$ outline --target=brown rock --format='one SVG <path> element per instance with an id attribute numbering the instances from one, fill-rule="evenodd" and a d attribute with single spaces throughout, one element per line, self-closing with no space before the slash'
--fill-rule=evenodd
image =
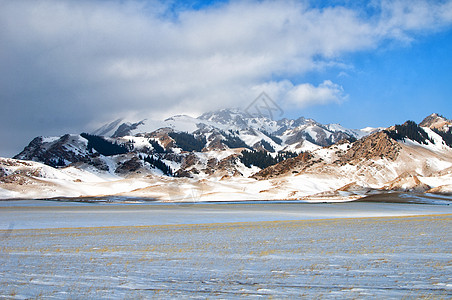
<path id="1" fill-rule="evenodd" d="M 382 132 L 378 132 L 359 140 L 354 143 L 350 149 L 348 149 L 344 156 L 340 159 L 342 163 L 350 163 L 354 161 L 365 159 L 369 159 L 379 157 L 385 157 L 393 161 L 397 158 L 399 153 L 401 149 L 400 145 L 394 140 L 389 137 L 383 130 Z"/>

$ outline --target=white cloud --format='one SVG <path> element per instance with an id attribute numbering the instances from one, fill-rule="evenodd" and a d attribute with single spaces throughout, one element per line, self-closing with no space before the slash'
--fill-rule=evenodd
<path id="1" fill-rule="evenodd" d="M 326 80 L 317 86 L 307 83 L 295 85 L 287 80 L 276 82 L 270 82 L 253 87 L 253 92 L 263 91 L 273 99 L 278 99 L 278 102 L 285 107 L 292 107 L 303 108 L 312 105 L 320 105 L 330 103 L 332 102 L 339 103 L 346 100 L 347 96 L 341 86 L 329 80 Z"/>
<path id="2" fill-rule="evenodd" d="M 412 33 L 444 27 L 452 22 L 451 8 L 452 2 L 410 1 L 377 1 L 377 14 L 367 17 L 355 7 L 334 7 L 315 9 L 300 1 L 233 1 L 198 10 L 185 9 L 180 12 L 171 12 L 164 1 L 72 1 L 68 0 L 18 1 L 0 1 L 0 98 L 9 100 L 0 116 L 4 125 L 30 126 L 33 122 L 40 124 L 42 130 L 60 127 L 76 128 L 94 119 L 107 120 L 114 117 L 133 114 L 143 116 L 167 114 L 174 111 L 198 113 L 222 107 L 242 106 L 260 94 L 256 87 L 273 86 L 277 99 L 303 106 L 342 101 L 345 95 L 341 87 L 327 80 L 317 87 L 309 83 L 295 84 L 290 80 L 309 71 L 340 65 L 341 55 L 365 49 L 374 49 L 385 39 L 409 40 Z M 27 120 L 23 125 L 17 124 L 19 119 Z"/>
<path id="3" fill-rule="evenodd" d="M 344 92 L 342 87 L 334 83 L 329 80 L 325 80 L 324 82 L 320 84 L 316 87 L 308 83 L 298 85 L 293 87 L 288 93 L 288 99 L 295 104 L 302 107 L 315 104 L 324 104 L 332 102 L 340 102 L 346 99 Z"/>
<path id="4" fill-rule="evenodd" d="M 411 34 L 414 32 L 421 32 L 439 29 L 445 26 L 449 26 L 452 22 L 452 1 L 429 1 L 417 0 L 413 1 L 395 0 L 383 0 L 381 3 L 381 14 L 376 30 L 382 37 L 389 38 L 393 38 L 410 41 L 412 38 Z"/>

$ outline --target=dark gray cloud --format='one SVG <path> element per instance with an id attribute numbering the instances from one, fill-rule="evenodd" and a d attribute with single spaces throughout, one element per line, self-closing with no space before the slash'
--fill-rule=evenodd
<path id="1" fill-rule="evenodd" d="M 196 10 L 187 9 L 169 16 L 167 6 L 155 1 L 0 1 L 0 98 L 2 108 L 0 114 L 1 156 L 9 156 L 19 151 L 33 137 L 39 135 L 54 135 L 87 130 L 118 117 L 145 118 L 161 118 L 177 113 L 195 114 L 222 107 L 240 106 L 256 97 L 265 86 L 284 104 L 295 104 L 299 107 L 342 101 L 346 93 L 336 84 L 328 80 L 318 86 L 307 83 L 295 83 L 290 80 L 300 74 L 335 64 L 342 54 L 377 47 L 379 42 L 387 38 L 408 40 L 412 31 L 441 27 L 452 22 L 451 2 L 434 3 L 421 1 L 415 6 L 407 6 L 404 1 L 397 2 L 381 1 L 380 15 L 363 18 L 359 11 L 349 8 L 312 9 L 301 3 L 289 1 L 236 1 Z M 284 79 L 275 80 L 274 75 Z"/>

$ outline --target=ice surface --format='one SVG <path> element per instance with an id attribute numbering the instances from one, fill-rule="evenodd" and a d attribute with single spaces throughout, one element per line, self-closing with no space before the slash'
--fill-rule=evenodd
<path id="1" fill-rule="evenodd" d="M 130 204 L 126 205 L 121 202 L 80 203 L 55 201 L 33 200 L 26 201 L 0 201 L 0 229 L 6 229 L 13 223 L 15 229 L 67 228 L 86 227 L 115 226 L 142 226 L 180 224 L 192 224 L 242 222 L 294 220 L 341 218 L 400 216 L 452 213 L 452 206 L 447 206 L 386 203 L 369 203 L 365 202 L 345 203 L 311 204 L 299 202 L 257 202 L 217 203 L 155 203 L 143 202 L 139 204 Z"/>
<path id="2" fill-rule="evenodd" d="M 140 226 L 182 224 L 192 224 L 242 222 L 323 219 L 334 218 L 348 218 L 402 216 L 424 215 L 431 214 L 452 214 L 452 205 L 425 205 L 402 203 L 349 202 L 345 203 L 325 203 L 313 204 L 296 201 L 289 202 L 279 201 L 271 201 L 219 203 L 167 203 L 143 201 L 137 205 L 136 201 L 124 205 L 124 201 L 128 198 L 119 198 L 104 202 L 91 203 L 83 202 L 51 201 L 40 200 L 0 201 L 0 229 L 8 228 L 12 223 L 16 229 L 64 228 L 87 227 L 116 226 Z"/>
<path id="3" fill-rule="evenodd" d="M 347 203 L 339 204 L 291 204 L 287 203 L 170 205 L 89 205 L 85 203 L 56 203 L 27 201 L 23 203 L 7 201 L 0 208 L 2 222 L 0 268 L 0 298 L 88 298 L 92 299 L 131 298 L 239 298 L 247 297 L 306 298 L 450 298 L 452 294 L 450 275 L 452 220 L 450 207 L 406 204 Z M 379 216 L 399 214 L 399 217 L 356 218 L 360 216 Z M 409 214 L 424 216 L 401 217 Z M 17 229 L 22 226 L 36 229 Z M 198 218 L 196 224 L 187 224 Z M 49 228 L 50 223 L 59 228 Z"/>

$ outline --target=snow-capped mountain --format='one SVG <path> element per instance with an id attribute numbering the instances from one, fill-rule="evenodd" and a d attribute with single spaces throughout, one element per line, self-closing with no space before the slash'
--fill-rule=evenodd
<path id="1" fill-rule="evenodd" d="M 237 149 L 247 148 L 251 150 L 270 152 L 274 157 L 280 153 L 300 153 L 304 151 L 310 151 L 331 145 L 342 140 L 353 141 L 368 134 L 370 131 L 350 130 L 336 124 L 323 125 L 312 119 L 307 119 L 302 117 L 295 120 L 285 119 L 276 121 L 265 117 L 252 116 L 237 109 L 225 109 L 207 113 L 195 118 L 184 115 L 173 116 L 159 123 L 143 120 L 136 122 L 123 122 L 122 118 L 104 125 L 90 134 L 74 135 L 67 134 L 60 137 L 37 137 L 20 153 L 13 158 L 39 162 L 56 167 L 67 166 L 74 163 L 91 165 L 101 170 L 115 172 L 138 171 L 147 166 L 143 159 L 130 158 L 129 156 L 144 157 L 155 155 L 178 175 L 193 173 L 190 168 L 196 168 L 185 163 L 185 157 L 191 157 L 191 162 L 197 154 L 187 155 L 192 151 L 206 153 L 229 150 L 231 154 Z M 113 154 L 122 155 L 117 157 L 114 163 L 110 158 Z M 206 158 L 199 160 L 207 160 L 218 155 L 214 153 Z M 238 173 L 244 173 L 233 169 L 230 174 Z M 161 125 L 159 129 L 153 128 L 156 124 Z M 199 166 L 195 169 L 205 169 L 205 167 Z"/>
<path id="2" fill-rule="evenodd" d="M 238 109 L 224 109 L 206 113 L 196 118 L 183 115 L 177 115 L 163 121 L 159 127 L 167 127 L 173 130 L 191 133 L 198 137 L 203 136 L 207 141 L 206 148 L 212 150 L 229 148 L 227 140 L 231 138 L 242 141 L 246 146 L 257 149 L 261 148 L 260 142 L 268 143 L 276 151 L 290 151 L 299 152 L 331 145 L 343 139 L 354 140 L 367 135 L 369 131 L 347 129 L 338 124 L 331 124 L 323 125 L 314 120 L 301 117 L 295 120 L 283 119 L 276 121 L 266 117 L 252 116 Z M 145 135 L 153 132 L 152 126 L 154 123 L 144 120 L 137 122 L 123 122 L 119 119 L 107 124 L 91 133 L 114 138 L 129 136 Z"/>
<path id="3" fill-rule="evenodd" d="M 236 110 L 222 110 L 204 114 L 197 118 L 180 115 L 165 120 L 162 128 L 149 130 L 149 124 L 144 121 L 127 123 L 117 120 L 90 134 L 35 138 L 15 159 L 0 159 L 0 198 L 34 197 L 85 196 L 113 195 L 129 197 L 140 197 L 173 201 L 190 200 L 190 191 L 206 200 L 299 199 L 325 201 L 351 200 L 386 191 L 409 191 L 447 194 L 452 192 L 452 121 L 433 113 L 418 124 L 410 121 L 384 129 L 350 130 L 336 124 L 323 125 L 311 119 L 300 118 L 295 120 L 284 119 L 277 121 L 248 115 Z"/>
<path id="4" fill-rule="evenodd" d="M 13 158 L 40 162 L 52 166 L 65 166 L 78 161 L 84 161 L 87 157 L 88 152 L 87 149 L 87 140 L 78 135 L 66 134 L 60 137 L 37 137 L 31 141 L 27 147 L 20 153 Z"/>

